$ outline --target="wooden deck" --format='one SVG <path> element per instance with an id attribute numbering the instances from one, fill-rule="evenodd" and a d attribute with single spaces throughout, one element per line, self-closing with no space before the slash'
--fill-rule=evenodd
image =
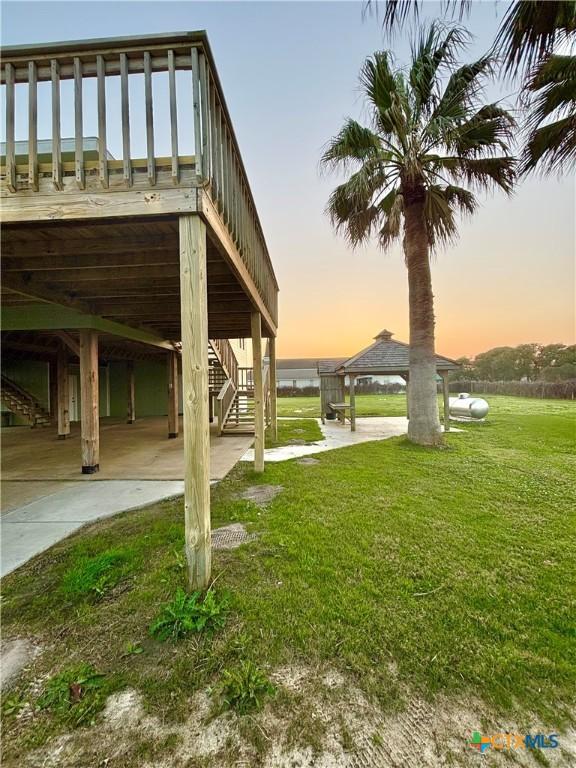
<path id="1" fill-rule="evenodd" d="M 69 356 L 79 357 L 82 394 L 82 472 L 91 473 L 99 470 L 98 387 L 98 357 L 134 360 L 143 355 L 165 356 L 170 369 L 170 436 L 179 430 L 175 412 L 178 358 L 182 367 L 187 535 L 191 584 L 206 585 L 210 570 L 208 395 L 208 339 L 253 338 L 256 470 L 263 471 L 264 407 L 275 429 L 275 390 L 268 398 L 264 389 L 275 374 L 265 375 L 262 338 L 267 338 L 270 359 L 275 361 L 278 286 L 206 33 L 182 33 L 9 47 L 2 50 L 1 83 L 5 90 L 6 141 L 0 168 L 0 199 L 2 206 L 2 321 L 4 349 L 11 355 L 38 357 L 56 354 L 61 373 Z M 58 418 L 64 438 L 69 432 L 65 387 L 57 391 Z M 27 101 L 25 135 L 16 135 L 16 98 Z M 92 116 L 97 126 L 95 147 L 88 148 L 86 125 Z M 73 114 L 74 137 L 62 136 L 62 125 Z M 49 116 L 46 120 L 46 91 L 42 84 L 49 85 Z M 169 127 L 169 153 L 162 142 Z M 112 158 L 110 147 L 121 157 Z"/>

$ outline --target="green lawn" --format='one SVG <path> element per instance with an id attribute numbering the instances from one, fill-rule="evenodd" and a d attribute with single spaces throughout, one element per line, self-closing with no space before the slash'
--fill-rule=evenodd
<path id="1" fill-rule="evenodd" d="M 499 414 L 515 413 L 520 414 L 536 413 L 557 414 L 565 413 L 570 404 L 561 400 L 542 400 L 538 398 L 510 397 L 499 395 L 473 395 L 487 399 L 492 410 L 497 409 Z M 406 416 L 406 399 L 404 393 L 386 395 L 356 395 L 356 402 L 357 416 Z M 318 418 L 320 414 L 320 397 L 279 397 L 278 402 L 278 415 L 286 417 L 313 417 Z M 441 409 L 441 396 L 438 400 Z"/>
<path id="2" fill-rule="evenodd" d="M 148 709 L 169 723 L 188 714 L 190 695 L 207 686 L 217 686 L 226 671 L 249 659 L 267 673 L 284 666 L 329 667 L 340 671 L 386 711 L 401 710 L 413 696 L 433 702 L 469 698 L 482 706 L 487 722 L 515 722 L 527 729 L 539 721 L 556 732 L 573 719 L 576 685 L 576 535 L 574 473 L 575 403 L 491 397 L 492 414 L 483 425 L 463 425 L 463 433 L 448 435 L 445 450 L 416 448 L 401 437 L 318 454 L 319 465 L 305 466 L 293 461 L 268 465 L 262 477 L 243 464 L 213 490 L 213 525 L 242 521 L 259 534 L 258 540 L 233 551 L 213 553 L 217 593 L 228 596 L 231 608 L 223 630 L 176 643 L 159 643 L 148 635 L 149 624 L 183 581 L 182 501 L 168 502 L 101 522 L 73 536 L 3 580 L 3 636 L 34 636 L 46 649 L 25 675 L 13 695 L 34 704 L 40 695 L 38 683 L 71 664 L 88 663 L 106 675 L 105 692 L 129 686 L 141 691 Z M 24 765 L 28 752 L 68 726 L 55 714 L 42 709 L 31 720 L 5 714 L 3 736 L 6 765 Z M 281 722 L 290 722 L 299 742 L 314 741 L 310 700 L 280 690 L 268 705 Z M 246 486 L 259 483 L 283 486 L 284 490 L 264 509 L 237 497 Z M 106 765 L 127 768 L 163 756 L 136 740 L 129 751 Z M 87 592 L 86 566 L 111 558 L 110 578 L 100 583 L 101 593 Z M 272 747 L 250 718 L 244 720 L 242 736 L 261 757 Z M 403 411 L 403 397 L 391 396 L 361 407 Z M 281 414 L 298 413 L 305 398 L 280 401 Z M 127 653 L 127 643 L 140 643 L 143 653 Z M 190 765 L 235 765 L 231 759 Z"/>
<path id="3" fill-rule="evenodd" d="M 303 443 L 307 444 L 322 440 L 323 436 L 317 420 L 309 418 L 302 419 L 282 419 L 278 420 L 278 431 L 277 440 L 272 440 L 269 428 L 266 433 L 266 448 L 270 448 L 294 444 Z"/>

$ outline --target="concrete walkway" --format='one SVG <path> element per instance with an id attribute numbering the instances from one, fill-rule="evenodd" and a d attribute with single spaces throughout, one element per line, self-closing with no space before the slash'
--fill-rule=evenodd
<path id="1" fill-rule="evenodd" d="M 80 425 L 73 424 L 69 439 L 59 442 L 54 428 L 34 429 L 23 427 L 2 429 L 2 499 L 0 576 L 5 575 L 87 523 L 184 493 L 183 437 L 167 440 L 165 418 L 143 418 L 130 425 L 115 419 L 102 419 L 100 426 L 100 472 L 95 475 L 80 475 Z M 226 476 L 252 443 L 253 436 L 219 437 L 212 429 L 211 438 L 211 482 L 216 482 Z"/>
<path id="2" fill-rule="evenodd" d="M 406 434 L 408 429 L 408 419 L 404 417 L 364 417 L 356 419 L 356 432 L 351 432 L 349 424 L 344 425 L 336 421 L 328 421 L 323 425 L 320 419 L 317 420 L 324 436 L 323 440 L 310 444 L 284 446 L 265 450 L 265 462 L 277 462 L 312 455 L 323 452 L 371 441 L 383 440 Z M 242 456 L 242 461 L 253 461 L 254 455 L 252 448 Z"/>
<path id="3" fill-rule="evenodd" d="M 62 483 L 63 488 L 2 515 L 1 526 L 2 530 L 1 545 L 0 576 L 4 576 L 87 523 L 119 513 L 183 494 L 184 481 L 161 481 L 147 480 L 139 481 L 104 480 L 87 483 Z"/>

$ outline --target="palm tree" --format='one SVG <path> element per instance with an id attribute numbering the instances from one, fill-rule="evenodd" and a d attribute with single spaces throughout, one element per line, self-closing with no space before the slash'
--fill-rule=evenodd
<path id="1" fill-rule="evenodd" d="M 410 335 L 409 438 L 419 444 L 434 445 L 441 443 L 436 391 L 434 312 L 429 253 L 457 237 L 457 213 L 472 214 L 478 205 L 474 192 L 499 188 L 510 194 L 513 186 L 515 161 L 507 151 L 514 120 L 499 103 L 483 104 L 479 97 L 486 78 L 492 73 L 493 63 L 489 56 L 459 67 L 456 58 L 468 39 L 464 31 L 456 27 L 447 31 L 434 24 L 422 32 L 412 49 L 412 61 L 409 71 L 395 68 L 390 52 L 378 52 L 366 60 L 359 78 L 371 116 L 369 127 L 348 118 L 341 131 L 328 144 L 320 162 L 325 168 L 350 172 L 347 180 L 334 190 L 326 208 L 336 229 L 342 231 L 354 247 L 375 235 L 384 250 L 403 235 L 403 247 L 408 274 Z"/>
<path id="2" fill-rule="evenodd" d="M 494 45 L 494 51 L 501 61 L 504 74 L 523 74 L 522 97 L 529 108 L 526 126 L 528 137 L 522 153 L 521 173 L 528 173 L 538 169 L 548 172 L 572 167 L 576 161 L 576 57 L 568 55 L 557 55 L 553 53 L 559 45 L 575 41 L 576 33 L 576 0 L 513 0 L 500 25 Z M 383 27 L 389 31 L 402 26 L 409 16 L 418 19 L 423 0 L 384 0 Z M 443 13 L 453 16 L 457 11 L 461 17 L 468 13 L 471 5 L 470 0 L 442 0 Z M 365 0 L 365 11 L 378 10 L 378 0 Z"/>

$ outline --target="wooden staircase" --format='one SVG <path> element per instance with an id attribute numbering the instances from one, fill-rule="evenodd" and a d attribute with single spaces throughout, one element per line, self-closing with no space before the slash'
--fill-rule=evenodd
<path id="1" fill-rule="evenodd" d="M 225 419 L 222 432 L 224 434 L 254 434 L 255 430 L 254 411 L 254 393 L 253 389 L 246 388 L 246 389 L 236 391 L 232 404 Z"/>
<path id="2" fill-rule="evenodd" d="M 1 379 L 1 399 L 3 404 L 13 413 L 23 418 L 33 427 L 45 426 L 50 425 L 51 422 L 49 414 L 36 398 L 13 381 L 6 376 L 2 374 Z"/>

